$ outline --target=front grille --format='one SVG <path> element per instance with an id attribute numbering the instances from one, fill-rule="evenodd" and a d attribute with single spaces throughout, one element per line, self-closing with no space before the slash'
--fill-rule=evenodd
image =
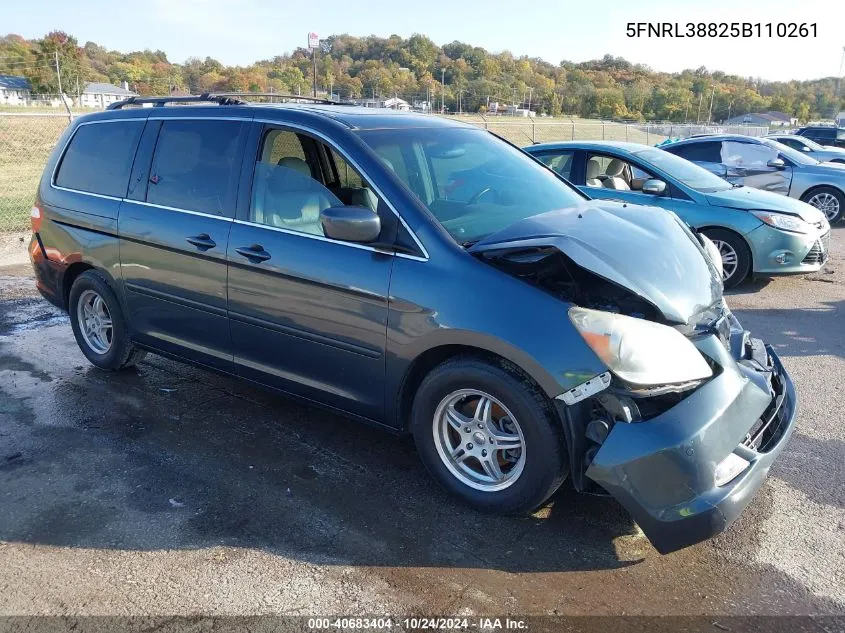
<path id="1" fill-rule="evenodd" d="M 813 245 L 813 246 L 802 261 L 803 264 L 821 264 L 825 263 L 828 257 L 829 244 L 830 240 L 830 231 L 826 231 Z"/>

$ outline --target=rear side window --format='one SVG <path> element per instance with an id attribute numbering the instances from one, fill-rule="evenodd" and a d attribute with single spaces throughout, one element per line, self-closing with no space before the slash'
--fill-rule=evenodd
<path id="1" fill-rule="evenodd" d="M 705 142 L 692 143 L 685 145 L 681 145 L 673 147 L 671 145 L 661 148 L 687 160 L 701 162 L 721 163 L 721 142 Z"/>
<path id="2" fill-rule="evenodd" d="M 237 188 L 239 166 L 236 162 L 242 124 L 236 121 L 206 120 L 163 121 L 159 134 L 152 164 L 147 192 L 147 202 L 167 207 L 217 215 L 221 215 L 234 207 Z"/>
<path id="3" fill-rule="evenodd" d="M 58 186 L 85 192 L 122 198 L 126 195 L 127 187 L 138 142 L 144 127 L 144 120 L 137 120 L 81 125 L 74 134 L 62 159 L 54 182 Z"/>

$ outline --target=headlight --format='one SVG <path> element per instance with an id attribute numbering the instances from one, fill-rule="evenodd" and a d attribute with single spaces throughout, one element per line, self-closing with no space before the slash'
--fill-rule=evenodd
<path id="1" fill-rule="evenodd" d="M 814 228 L 813 226 L 799 218 L 791 215 L 781 213 L 766 211 L 751 211 L 752 214 L 765 223 L 775 228 L 786 231 L 800 233 L 810 233 Z"/>
<path id="2" fill-rule="evenodd" d="M 723 275 L 723 264 L 721 254 L 715 243 L 706 236 L 702 234 L 701 236 L 705 246 L 706 251 L 719 274 L 719 278 L 722 279 Z"/>
<path id="3" fill-rule="evenodd" d="M 588 345 L 616 376 L 627 382 L 637 385 L 661 385 L 687 382 L 704 379 L 712 375 L 711 369 L 695 346 L 678 331 L 670 327 L 640 319 L 602 311 L 574 307 L 569 310 L 570 320 Z"/>

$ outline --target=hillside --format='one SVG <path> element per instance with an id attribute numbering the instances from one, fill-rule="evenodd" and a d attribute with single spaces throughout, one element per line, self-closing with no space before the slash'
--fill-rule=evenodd
<path id="1" fill-rule="evenodd" d="M 537 58 L 515 57 L 507 52 L 495 53 L 457 41 L 440 46 L 425 36 L 356 37 L 336 34 L 323 41 L 318 56 L 317 89 L 343 97 L 400 96 L 410 101 L 432 99 L 439 106 L 442 97 L 448 110 L 484 111 L 490 101 L 528 103 L 540 113 L 612 119 L 686 121 L 707 118 L 712 93 L 714 122 L 742 113 L 772 109 L 790 113 L 803 121 L 827 117 L 845 107 L 845 98 L 835 104 L 836 78 L 807 81 L 767 82 L 700 68 L 670 75 L 611 55 L 591 62 L 553 64 Z M 65 92 L 72 93 L 87 81 L 127 82 L 139 94 L 167 94 L 172 91 L 263 91 L 311 94 L 312 62 L 309 51 L 301 49 L 244 67 L 225 66 L 213 58 L 191 58 L 181 64 L 171 62 L 163 51 L 117 52 L 90 42 L 80 45 L 73 36 L 57 31 L 32 41 L 13 34 L 0 38 L 0 74 L 24 75 L 30 79 L 36 93 L 58 93 L 54 59 L 58 52 Z"/>

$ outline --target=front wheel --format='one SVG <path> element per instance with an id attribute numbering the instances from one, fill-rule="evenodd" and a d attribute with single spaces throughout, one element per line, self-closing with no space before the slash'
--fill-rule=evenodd
<path id="1" fill-rule="evenodd" d="M 845 209 L 845 194 L 835 188 L 829 187 L 818 187 L 805 194 L 802 198 L 803 201 L 817 208 L 824 213 L 829 223 L 832 224 L 841 220 Z"/>
<path id="2" fill-rule="evenodd" d="M 491 364 L 468 356 L 447 361 L 433 370 L 422 382 L 414 400 L 411 425 L 417 449 L 427 469 L 443 488 L 478 510 L 508 514 L 524 514 L 537 508 L 554 493 L 566 477 L 566 453 L 560 425 L 551 403 L 528 378 L 507 363 Z"/>
<path id="3" fill-rule="evenodd" d="M 712 241 L 719 251 L 722 262 L 724 289 L 732 288 L 738 285 L 747 277 L 751 267 L 752 260 L 750 250 L 743 238 L 737 234 L 723 229 L 707 229 L 701 232 Z"/>

